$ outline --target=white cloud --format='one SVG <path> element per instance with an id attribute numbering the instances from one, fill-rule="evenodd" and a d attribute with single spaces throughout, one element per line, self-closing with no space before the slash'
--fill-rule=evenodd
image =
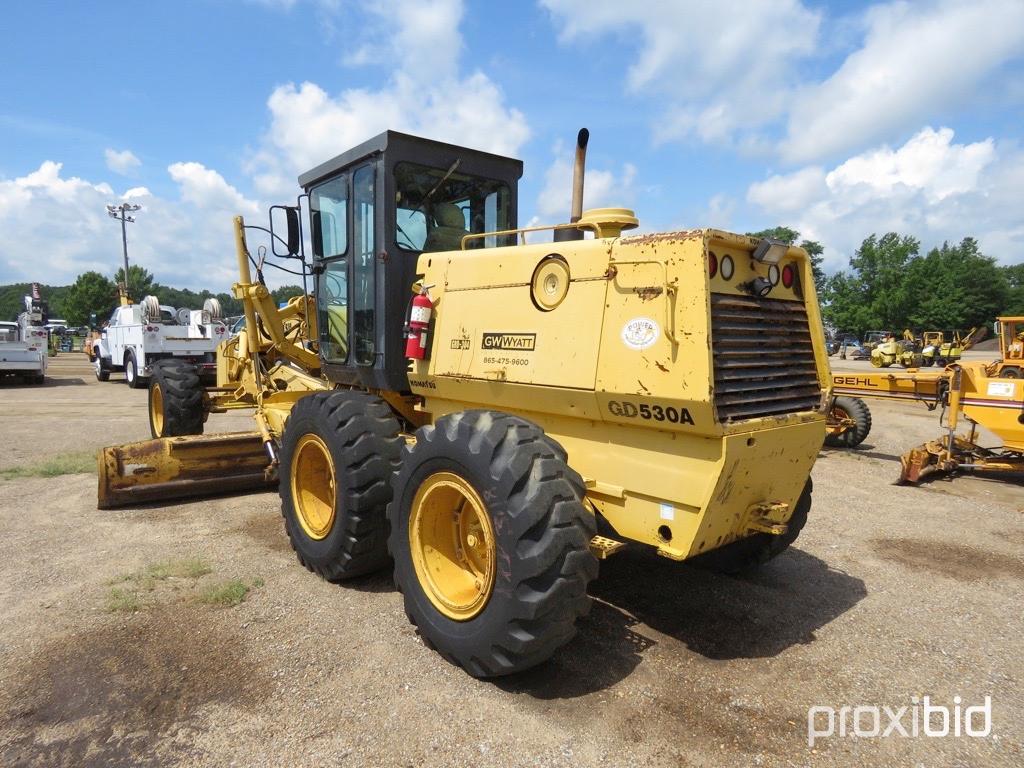
<path id="1" fill-rule="evenodd" d="M 141 162 L 136 155 L 127 149 L 118 151 L 108 148 L 104 152 L 107 166 L 110 170 L 121 175 L 131 175 L 135 170 L 141 166 Z"/>
<path id="2" fill-rule="evenodd" d="M 106 183 L 93 183 L 77 177 L 61 177 L 62 164 L 46 160 L 37 170 L 16 179 L 0 180 L 0 228 L 5 234 L 5 247 L 0 253 L 0 282 L 41 280 L 52 284 L 70 284 L 79 273 L 92 269 L 111 276 L 121 264 L 121 239 L 118 224 L 107 217 L 106 204 L 129 198 L 143 206 L 128 229 L 129 260 L 150 270 L 159 282 L 177 287 L 206 288 L 225 292 L 236 279 L 231 217 L 237 213 L 256 214 L 258 205 L 244 197 L 217 173 L 197 163 L 176 163 L 167 170 L 178 186 L 179 195 L 173 199 L 157 197 L 143 187 L 134 187 L 120 196 Z"/>
<path id="3" fill-rule="evenodd" d="M 198 208 L 210 210 L 218 208 L 232 210 L 239 214 L 255 214 L 259 209 L 256 202 L 248 200 L 232 186 L 218 173 L 196 162 L 179 162 L 169 166 L 167 170 L 172 179 L 179 185 L 182 199 Z"/>
<path id="4" fill-rule="evenodd" d="M 523 113 L 506 105 L 500 88 L 483 72 L 460 73 L 458 63 L 463 44 L 459 28 L 464 8 L 460 0 L 389 0 L 367 9 L 369 22 L 364 39 L 352 41 L 350 63 L 395 62 L 395 67 L 385 85 L 378 89 L 350 88 L 333 96 L 317 83 L 286 84 L 275 89 L 267 101 L 272 121 L 261 146 L 248 163 L 257 191 L 269 198 L 294 195 L 297 175 L 389 128 L 500 154 L 516 155 L 530 133 Z"/>
<path id="5" fill-rule="evenodd" d="M 896 2 L 870 8 L 866 15 L 867 32 L 862 47 L 849 56 L 837 71 L 824 82 L 804 88 L 791 108 L 787 135 L 780 148 L 785 160 L 803 162 L 855 148 L 928 120 L 942 110 L 962 105 L 972 94 L 975 87 L 1006 61 L 1018 57 L 1024 41 L 1024 4 L 1018 0 L 943 0 L 927 3 Z"/>
<path id="6" fill-rule="evenodd" d="M 665 140 L 695 135 L 705 141 L 726 142 L 737 132 L 746 133 L 780 116 L 789 89 L 794 82 L 796 63 L 816 51 L 821 14 L 804 6 L 800 0 L 735 0 L 640 3 L 623 3 L 616 0 L 541 0 L 555 18 L 563 43 L 602 45 L 597 38 L 613 34 L 636 48 L 637 54 L 628 71 L 628 86 L 634 91 L 671 99 L 669 107 L 656 120 L 655 136 Z"/>
<path id="7" fill-rule="evenodd" d="M 765 181 L 752 184 L 748 191 L 747 199 L 768 210 L 781 213 L 791 213 L 801 210 L 827 192 L 824 169 L 817 166 L 811 166 L 787 175 L 774 175 Z"/>
<path id="8" fill-rule="evenodd" d="M 573 167 L 570 153 L 566 152 L 562 142 L 558 142 L 553 149 L 556 159 L 545 173 L 543 187 L 538 197 L 536 208 L 537 212 L 534 223 L 553 224 L 568 222 L 571 204 Z M 634 165 L 625 162 L 620 172 L 587 167 L 584 184 L 584 209 L 613 206 L 618 207 L 630 207 L 635 193 L 634 186 L 637 171 Z"/>
<path id="9" fill-rule="evenodd" d="M 1018 263 L 1024 250 L 1024 229 L 1020 217 L 1020 200 L 1024 198 L 1024 152 L 1015 146 L 998 144 L 991 139 L 967 144 L 954 143 L 954 132 L 948 128 L 924 128 L 896 150 L 885 145 L 854 156 L 827 172 L 814 165 L 787 175 L 777 175 L 748 187 L 747 199 L 783 224 L 797 228 L 805 238 L 821 241 L 826 247 L 826 268 L 831 271 L 845 267 L 848 259 L 868 234 L 895 231 L 917 237 L 926 249 L 945 240 L 958 241 L 967 235 L 978 238 L 983 251 L 1005 263 Z"/>

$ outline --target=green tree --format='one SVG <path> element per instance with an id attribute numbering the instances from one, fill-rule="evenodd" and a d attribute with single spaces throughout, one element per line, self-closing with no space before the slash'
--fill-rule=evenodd
<path id="1" fill-rule="evenodd" d="M 906 283 L 907 324 L 914 328 L 931 330 L 964 329 L 981 325 L 989 326 L 996 316 L 1004 312 L 1012 290 L 1005 272 L 996 265 L 995 260 L 982 254 L 975 239 L 968 237 L 955 246 L 945 242 L 940 248 L 933 248 L 925 257 L 914 260 L 908 267 L 905 277 Z"/>
<path id="2" fill-rule="evenodd" d="M 154 276 L 146 269 L 138 265 L 129 265 L 128 272 L 128 281 L 127 288 L 129 296 L 136 302 L 140 302 L 145 296 L 153 293 L 154 281 Z M 124 270 L 123 267 L 117 270 L 114 279 L 115 283 L 122 283 L 124 280 Z"/>
<path id="3" fill-rule="evenodd" d="M 69 325 L 84 325 L 88 323 L 91 315 L 95 313 L 98 323 L 103 320 L 117 300 L 116 286 L 108 279 L 98 272 L 90 271 L 79 275 L 75 282 L 70 288 L 63 302 L 62 310 Z"/>
<path id="4" fill-rule="evenodd" d="M 1012 316 L 1019 316 L 1024 315 L 1024 263 L 1000 268 L 1002 275 L 1007 282 L 1008 290 L 1007 300 L 1001 314 Z"/>
<path id="5" fill-rule="evenodd" d="M 24 296 L 31 295 L 32 283 L 17 283 L 0 286 L 0 320 L 7 320 L 14 321 L 24 309 Z M 56 318 L 63 316 L 63 301 L 71 286 L 52 286 L 44 284 L 39 284 L 40 294 L 49 306 L 49 316 Z"/>
<path id="6" fill-rule="evenodd" d="M 815 284 L 820 293 L 826 280 L 822 266 L 824 247 L 818 242 L 804 239 L 799 244 L 809 255 Z M 782 241 L 788 244 L 795 244 L 800 238 L 800 233 L 792 228 L 781 226 L 776 227 L 746 234 L 751 237 L 762 238 L 769 238 Z"/>
<path id="7" fill-rule="evenodd" d="M 304 293 L 301 286 L 289 285 L 288 285 L 272 290 L 272 295 L 276 304 L 280 304 L 287 301 L 294 296 L 300 296 Z"/>
<path id="8" fill-rule="evenodd" d="M 867 330 L 898 330 L 907 326 L 909 317 L 907 273 L 909 264 L 917 257 L 920 245 L 915 238 L 890 232 L 880 238 L 874 234 L 865 239 L 850 261 L 850 272 L 841 271 L 827 280 L 822 296 L 825 304 L 823 310 L 826 319 L 841 330 L 862 334 Z"/>

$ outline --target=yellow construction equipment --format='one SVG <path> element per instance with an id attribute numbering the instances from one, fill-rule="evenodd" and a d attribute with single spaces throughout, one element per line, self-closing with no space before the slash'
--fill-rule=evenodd
<path id="1" fill-rule="evenodd" d="M 950 341 L 946 341 L 945 334 L 941 331 L 934 331 L 924 332 L 922 336 L 922 364 L 926 367 L 934 365 L 943 369 L 946 365 L 959 361 L 965 351 L 984 339 L 987 335 L 987 327 L 979 326 L 971 329 L 966 335 L 961 336 L 959 331 L 952 332 Z"/>
<path id="2" fill-rule="evenodd" d="M 920 367 L 925 364 L 921 349 L 921 342 L 915 338 L 912 332 L 908 329 L 903 332 L 902 338 L 898 340 L 892 336 L 879 343 L 871 350 L 870 355 L 871 364 L 875 367 L 887 368 L 896 363 L 906 368 L 915 367 Z"/>
<path id="3" fill-rule="evenodd" d="M 923 403 L 930 409 L 941 408 L 940 424 L 945 417 L 945 433 L 935 440 L 909 450 L 901 458 L 900 482 L 916 483 L 926 474 L 933 471 L 983 470 L 989 472 L 1024 472 L 1024 381 L 997 377 L 984 362 L 952 364 L 942 372 L 869 373 L 837 373 L 832 376 L 834 394 L 841 396 L 869 397 L 908 403 Z M 837 438 L 857 427 L 856 420 L 850 421 L 848 412 L 841 410 L 830 417 L 830 443 L 839 445 Z M 978 425 L 994 433 L 1002 442 L 1001 446 L 988 448 L 978 445 Z M 964 421 L 969 428 L 965 434 L 956 432 Z"/>
<path id="4" fill-rule="evenodd" d="M 1000 358 L 989 367 L 989 374 L 996 377 L 1007 378 L 1021 378 L 1024 373 L 1024 316 L 997 317 L 997 324 L 1000 347 Z"/>
<path id="5" fill-rule="evenodd" d="M 301 563 L 329 580 L 342 580 L 392 564 L 408 615 L 431 645 L 475 676 L 502 675 L 536 665 L 571 638 L 599 562 L 631 540 L 677 562 L 694 557 L 730 571 L 762 563 L 788 548 L 805 524 L 811 501 L 810 471 L 823 441 L 830 380 L 821 322 L 807 253 L 783 243 L 707 229 L 623 237 L 638 221 L 628 209 L 582 210 L 585 132 L 579 134 L 570 223 L 544 227 L 516 226 L 519 161 L 389 131 L 300 176 L 309 210 L 309 232 L 302 233 L 299 205 L 282 209 L 288 237 L 272 236 L 315 282 L 315 293 L 277 309 L 249 251 L 241 218 L 234 220 L 240 281 L 232 288 L 245 307 L 245 330 L 218 350 L 218 387 L 204 391 L 190 366 L 167 362 L 154 375 L 149 393 L 152 441 L 100 452 L 100 506 L 154 498 L 147 486 L 159 483 L 162 498 L 197 492 L 192 472 L 230 477 L 230 457 L 238 455 L 240 485 L 254 487 L 278 477 L 284 526 Z M 209 412 L 252 408 L 257 428 L 218 444 L 209 467 L 191 459 L 210 449 L 202 428 Z M 538 229 L 553 232 L 554 241 L 527 241 Z M 246 462 L 261 445 L 260 473 Z M 313 245 L 310 259 L 303 254 L 304 233 Z"/>

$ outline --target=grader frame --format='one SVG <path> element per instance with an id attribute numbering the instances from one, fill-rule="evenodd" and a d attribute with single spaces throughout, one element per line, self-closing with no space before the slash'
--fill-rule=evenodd
<path id="1" fill-rule="evenodd" d="M 623 237 L 638 220 L 626 209 L 582 210 L 582 160 L 587 134 L 580 132 L 570 225 L 553 225 L 554 242 L 524 244 L 526 230 L 514 226 L 519 161 L 388 132 L 299 177 L 310 201 L 316 298 L 298 297 L 279 311 L 260 275 L 253 281 L 243 221 L 234 220 L 239 279 L 233 290 L 245 307 L 245 330 L 218 350 L 218 387 L 202 392 L 183 366 L 167 365 L 155 375 L 149 396 L 154 440 L 105 450 L 100 454 L 100 505 L 107 506 L 210 490 L 215 474 L 229 472 L 230 462 L 214 461 L 202 425 L 206 414 L 243 407 L 254 411 L 256 430 L 235 436 L 238 455 L 263 468 L 238 483 L 278 483 L 286 532 L 302 564 L 326 578 L 339 581 L 386 566 L 391 557 L 408 614 L 435 647 L 476 676 L 505 674 L 540 663 L 571 637 L 599 561 L 631 540 L 675 561 L 706 556 L 730 571 L 762 563 L 784 551 L 804 526 L 811 503 L 810 471 L 823 438 L 829 387 L 827 356 L 809 260 L 803 249 L 712 229 Z M 402 314 L 415 281 L 435 309 L 423 336 L 427 354 L 408 356 Z"/>

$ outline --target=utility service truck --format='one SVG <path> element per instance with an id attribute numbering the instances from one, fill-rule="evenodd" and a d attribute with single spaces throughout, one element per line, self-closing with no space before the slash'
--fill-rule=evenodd
<path id="1" fill-rule="evenodd" d="M 48 341 L 48 332 L 45 326 L 48 311 L 46 302 L 39 297 L 38 288 L 33 285 L 33 295 L 24 297 L 25 310 L 19 314 L 17 322 L 0 322 L 0 377 L 4 378 L 17 376 L 36 384 L 44 384 L 47 363 Z"/>
<path id="2" fill-rule="evenodd" d="M 216 375 L 215 352 L 218 344 L 228 337 L 227 326 L 220 320 L 221 310 L 217 299 L 207 299 L 202 310 L 178 309 L 160 304 L 155 296 L 147 296 L 141 304 L 125 303 L 115 309 L 100 339 L 92 345 L 96 379 L 108 381 L 112 371 L 123 371 L 129 388 L 145 387 L 157 361 L 173 359 L 194 365 L 200 377 L 212 381 Z"/>

